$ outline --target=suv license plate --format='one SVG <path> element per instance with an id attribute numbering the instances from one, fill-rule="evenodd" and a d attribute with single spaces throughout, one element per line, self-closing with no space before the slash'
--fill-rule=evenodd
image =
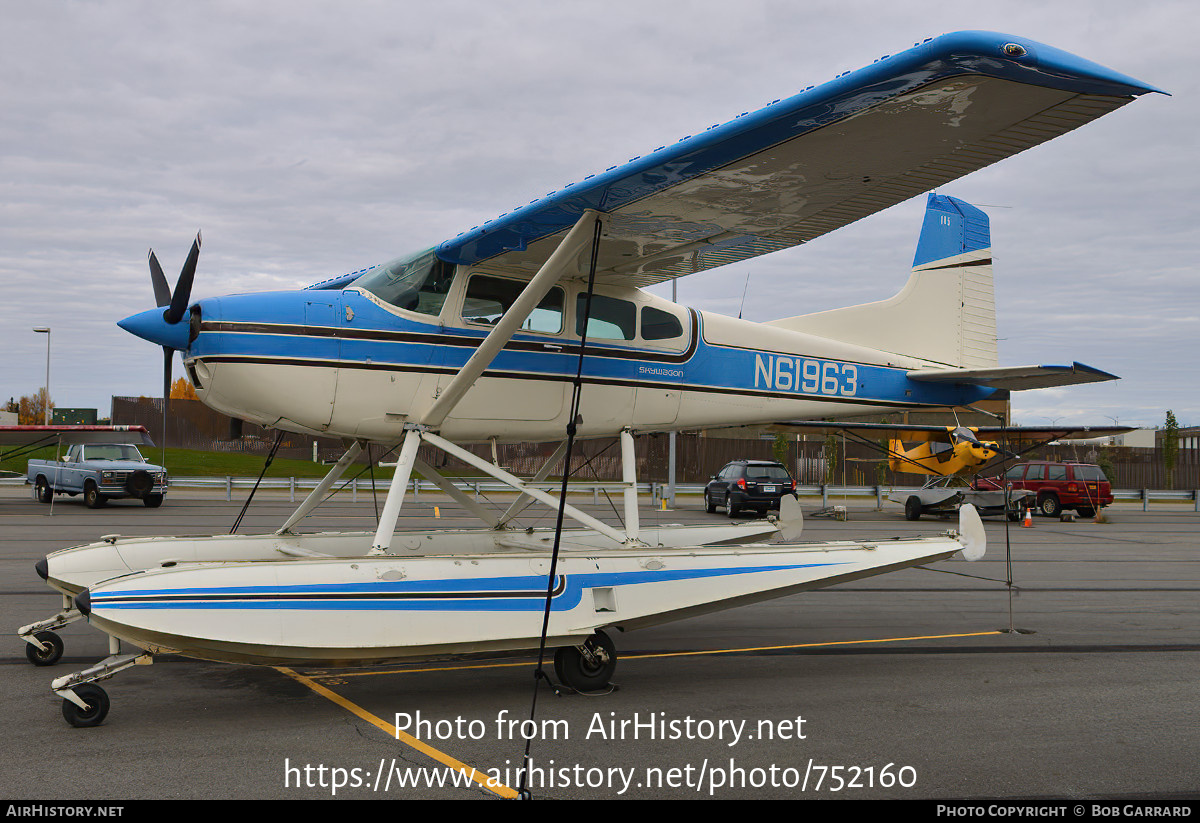
<path id="1" fill-rule="evenodd" d="M 774 493 L 778 492 L 778 486 L 763 486 L 762 489 L 764 493 Z"/>

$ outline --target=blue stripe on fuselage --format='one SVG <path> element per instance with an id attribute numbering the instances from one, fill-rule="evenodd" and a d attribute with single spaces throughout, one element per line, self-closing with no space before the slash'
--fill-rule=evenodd
<path id="1" fill-rule="evenodd" d="M 294 362 L 313 361 L 345 368 L 365 367 L 458 370 L 487 335 L 487 330 L 448 327 L 411 320 L 383 310 L 355 291 L 327 293 L 307 291 L 242 295 L 203 301 L 201 307 L 206 328 L 192 345 L 187 357 L 252 357 Z M 683 354 L 589 341 L 583 376 L 593 380 L 687 390 L 731 392 L 822 401 L 900 405 L 961 405 L 977 402 L 993 393 L 989 388 L 910 381 L 904 369 L 706 343 L 698 321 L 694 352 L 682 363 Z M 516 334 L 511 345 L 497 356 L 485 373 L 491 376 L 570 379 L 577 365 L 577 340 L 547 335 Z M 565 351 L 537 350 L 546 344 L 566 347 Z M 208 330 L 212 326 L 249 330 Z M 351 309 L 353 320 L 346 320 L 346 306 Z M 324 323 L 312 323 L 315 317 L 327 318 Z"/>

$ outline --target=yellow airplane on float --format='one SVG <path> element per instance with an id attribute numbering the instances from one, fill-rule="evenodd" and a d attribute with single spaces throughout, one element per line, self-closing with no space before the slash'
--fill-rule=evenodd
<path id="1" fill-rule="evenodd" d="M 826 435 L 843 433 L 850 435 L 852 440 L 884 453 L 890 470 L 896 473 L 906 473 L 942 477 L 976 473 L 997 458 L 1020 459 L 1021 454 L 1001 445 L 1001 440 L 1009 446 L 1025 446 L 1025 450 L 1056 440 L 1074 436 L 1091 437 L 1111 436 L 1129 431 L 1129 427 L 1069 426 L 1054 427 L 933 425 L 810 421 L 792 421 L 774 426 L 776 430 L 809 432 Z M 886 448 L 869 434 L 889 434 Z M 999 439 L 980 440 L 980 434 Z"/>

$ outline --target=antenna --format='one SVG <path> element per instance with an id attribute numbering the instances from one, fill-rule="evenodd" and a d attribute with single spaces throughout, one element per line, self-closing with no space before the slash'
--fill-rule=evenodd
<path id="1" fill-rule="evenodd" d="M 742 319 L 742 316 L 746 294 L 748 290 L 748 284 L 750 276 L 750 272 L 747 272 L 741 303 L 739 307 L 738 319 Z"/>

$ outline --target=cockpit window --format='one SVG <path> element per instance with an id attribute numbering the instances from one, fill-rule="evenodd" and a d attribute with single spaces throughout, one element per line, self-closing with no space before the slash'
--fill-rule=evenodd
<path id="1" fill-rule="evenodd" d="M 366 290 L 385 302 L 398 308 L 434 316 L 439 315 L 453 280 L 455 266 L 436 257 L 435 252 L 431 249 L 418 254 L 395 260 L 373 269 L 354 281 L 352 285 Z"/>

